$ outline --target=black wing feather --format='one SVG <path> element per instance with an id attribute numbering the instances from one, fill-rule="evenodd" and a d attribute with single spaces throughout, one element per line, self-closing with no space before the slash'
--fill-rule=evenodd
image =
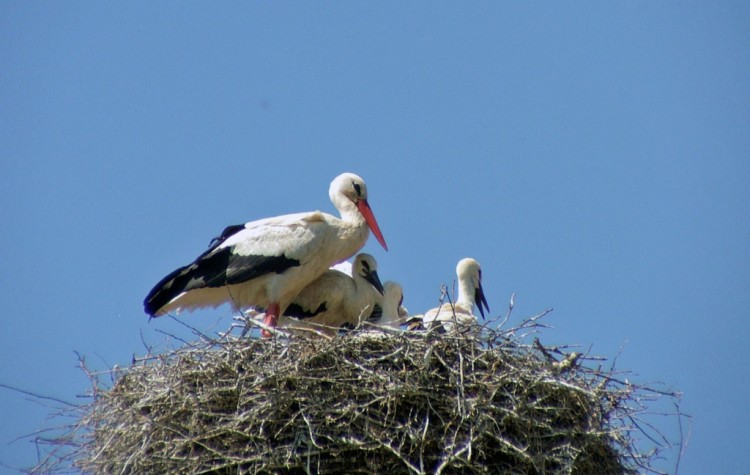
<path id="1" fill-rule="evenodd" d="M 244 223 L 239 225 L 231 225 L 226 227 L 219 236 L 214 237 L 209 244 L 208 252 L 209 252 L 215 249 L 220 245 L 227 239 L 245 228 Z"/>
<path id="2" fill-rule="evenodd" d="M 294 318 L 298 319 L 302 319 L 311 318 L 327 310 L 326 306 L 326 302 L 322 302 L 317 309 L 311 311 L 304 308 L 300 305 L 295 303 L 290 304 L 283 313 L 285 316 Z"/>
<path id="3" fill-rule="evenodd" d="M 301 265 L 298 259 L 289 259 L 284 255 L 276 256 L 254 255 L 240 255 L 234 253 L 235 245 L 219 249 L 220 245 L 233 235 L 245 229 L 245 225 L 235 225 L 226 227 L 221 235 L 214 239 L 207 250 L 198 257 L 193 263 L 177 269 L 165 277 L 149 292 L 144 301 L 144 309 L 147 314 L 153 316 L 165 305 L 180 294 L 191 290 L 209 287 L 213 288 L 242 283 L 272 272 L 281 273 L 290 268 Z"/>
<path id="4" fill-rule="evenodd" d="M 371 323 L 375 323 L 379 321 L 381 319 L 382 315 L 382 308 L 379 304 L 375 303 L 373 307 L 372 313 L 367 317 L 367 321 Z"/>

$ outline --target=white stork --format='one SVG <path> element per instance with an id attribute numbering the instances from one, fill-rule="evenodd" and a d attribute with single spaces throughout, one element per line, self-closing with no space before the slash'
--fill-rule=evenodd
<path id="1" fill-rule="evenodd" d="M 408 316 L 408 310 L 402 306 L 404 297 L 402 286 L 396 282 L 392 281 L 388 281 L 383 284 L 384 293 L 377 299 L 374 312 L 368 317 L 367 322 L 372 325 L 394 329 L 398 329 L 400 325 Z"/>
<path id="2" fill-rule="evenodd" d="M 458 297 L 456 302 L 443 304 L 426 312 L 422 318 L 422 324 L 428 331 L 439 326 L 445 331 L 471 326 L 477 321 L 473 313 L 475 304 L 484 320 L 484 309 L 489 309 L 482 287 L 482 273 L 479 263 L 471 258 L 464 258 L 458 262 L 456 269 L 458 284 Z"/>
<path id="3" fill-rule="evenodd" d="M 152 317 L 158 317 L 168 312 L 218 306 L 224 303 L 232 303 L 239 309 L 254 306 L 266 308 L 265 326 L 275 327 L 281 310 L 286 309 L 293 297 L 335 263 L 348 258 L 362 248 L 368 237 L 368 227 L 386 251 L 387 246 L 369 205 L 366 184 L 362 178 L 352 173 L 343 173 L 332 181 L 329 190 L 330 199 L 341 215 L 341 219 L 319 211 L 280 216 L 227 227 L 194 262 L 174 271 L 162 279 L 149 293 L 144 301 L 145 312 Z M 265 330 L 263 336 L 271 336 Z"/>
<path id="4" fill-rule="evenodd" d="M 279 319 L 279 327 L 311 330 L 328 337 L 334 337 L 341 326 L 356 326 L 373 312 L 384 291 L 377 272 L 377 263 L 371 254 L 362 253 L 357 255 L 352 266 L 352 276 L 333 268 L 328 270 L 306 287 L 295 297 Z"/>

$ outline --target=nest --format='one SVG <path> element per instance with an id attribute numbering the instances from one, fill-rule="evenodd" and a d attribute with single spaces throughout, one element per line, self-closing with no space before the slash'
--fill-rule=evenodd
<path id="1" fill-rule="evenodd" d="M 506 331 L 486 329 L 471 335 L 401 332 L 385 335 L 358 330 L 328 341 L 297 334 L 286 339 L 235 338 L 206 339 L 148 358 L 119 373 L 111 389 L 97 389 L 65 440 L 76 448 L 65 457 L 69 465 L 85 473 L 118 474 L 238 474 L 243 473 L 450 474 L 625 474 L 648 469 L 655 452 L 642 453 L 637 450 L 633 415 L 642 410 L 643 390 L 618 379 L 612 371 L 586 367 L 588 357 L 542 346 L 537 339 L 525 344 L 538 325 L 533 319 Z"/>

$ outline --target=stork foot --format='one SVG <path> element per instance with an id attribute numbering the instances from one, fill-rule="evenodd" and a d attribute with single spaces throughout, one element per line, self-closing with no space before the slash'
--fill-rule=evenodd
<path id="1" fill-rule="evenodd" d="M 264 324 L 269 327 L 273 328 L 277 327 L 279 315 L 280 311 L 278 303 L 273 303 L 267 308 L 264 320 Z M 265 338 L 269 338 L 273 335 L 269 331 L 265 329 L 261 329 L 261 336 Z"/>

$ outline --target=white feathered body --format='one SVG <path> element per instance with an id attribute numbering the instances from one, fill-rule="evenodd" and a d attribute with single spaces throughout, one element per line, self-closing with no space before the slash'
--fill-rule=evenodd
<path id="1" fill-rule="evenodd" d="M 364 246 L 371 228 L 383 247 L 388 249 L 367 202 L 366 186 L 361 178 L 351 173 L 343 173 L 330 184 L 329 196 L 341 215 L 341 219 L 319 211 L 279 216 L 227 227 L 195 261 L 170 273 L 153 288 L 144 301 L 144 309 L 150 316 L 159 316 L 167 313 L 217 306 L 228 302 L 237 308 L 258 307 L 269 308 L 277 312 L 287 307 L 298 293 L 328 270 L 330 266 L 348 258 Z M 276 314 L 271 312 L 270 326 L 275 325 Z"/>

